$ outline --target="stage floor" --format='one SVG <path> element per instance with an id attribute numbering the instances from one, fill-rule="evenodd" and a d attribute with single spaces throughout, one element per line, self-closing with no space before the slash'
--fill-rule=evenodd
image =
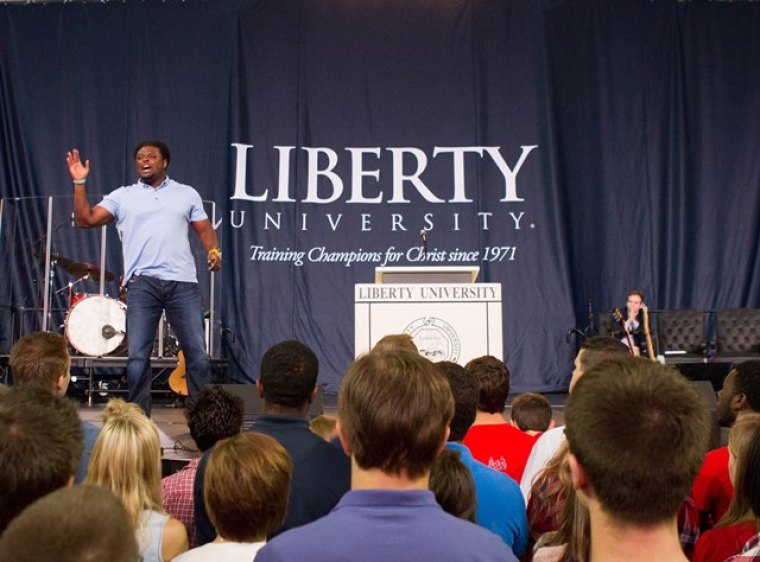
<path id="1" fill-rule="evenodd" d="M 162 449 L 162 458 L 164 462 L 164 472 L 167 473 L 167 462 L 169 473 L 175 471 L 180 466 L 197 457 L 200 453 L 190 434 L 184 413 L 182 399 L 174 399 L 154 398 L 151 417 L 158 430 Z M 80 419 L 102 426 L 102 414 L 108 398 L 96 395 L 93 405 L 88 405 L 84 397 L 71 397 L 77 400 Z M 336 415 L 337 411 L 337 395 L 324 395 L 324 414 Z"/>

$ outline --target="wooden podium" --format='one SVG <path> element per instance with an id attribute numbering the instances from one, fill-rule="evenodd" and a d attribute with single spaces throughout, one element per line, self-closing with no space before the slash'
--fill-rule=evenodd
<path id="1" fill-rule="evenodd" d="M 501 359 L 503 354 L 501 283 L 473 283 L 479 271 L 477 267 L 390 267 L 376 269 L 376 284 L 355 284 L 355 355 L 358 356 L 369 351 L 379 339 L 389 334 L 410 333 L 421 353 L 433 361 L 447 360 L 463 364 L 476 357 L 490 354 Z"/>

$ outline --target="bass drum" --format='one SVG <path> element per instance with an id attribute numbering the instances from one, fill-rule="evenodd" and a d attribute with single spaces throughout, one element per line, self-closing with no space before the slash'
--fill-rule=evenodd
<path id="1" fill-rule="evenodd" d="M 73 348 L 82 354 L 88 356 L 98 357 L 125 351 L 126 347 L 126 306 L 121 302 L 106 296 L 95 295 L 84 298 L 75 304 L 66 317 L 65 326 L 66 337 Z"/>

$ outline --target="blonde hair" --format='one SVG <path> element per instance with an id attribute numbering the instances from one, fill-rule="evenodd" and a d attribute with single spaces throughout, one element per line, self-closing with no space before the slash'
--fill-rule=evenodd
<path id="1" fill-rule="evenodd" d="M 316 417 L 310 421 L 309 426 L 310 430 L 315 434 L 319 436 L 327 442 L 331 442 L 337 435 L 336 428 L 337 418 L 333 416 L 323 414 Z"/>
<path id="2" fill-rule="evenodd" d="M 756 530 L 760 528 L 760 516 L 753 511 L 749 498 L 745 492 L 745 483 L 750 472 L 760 469 L 756 466 L 750 466 L 748 461 L 749 451 L 753 441 L 760 432 L 760 413 L 747 413 L 738 417 L 730 432 L 728 446 L 730 453 L 735 457 L 734 474 L 734 495 L 727 511 L 715 527 L 725 527 L 744 522 L 753 522 Z"/>
<path id="3" fill-rule="evenodd" d="M 161 474 L 161 461 L 160 442 L 157 429 L 137 405 L 118 399 L 113 399 L 108 402 L 103 415 L 103 426 L 92 451 L 85 482 L 102 486 L 116 494 L 122 501 L 132 523 L 136 527 L 140 520 L 141 511 L 148 510 L 163 512 L 160 486 Z"/>
<path id="4" fill-rule="evenodd" d="M 382 352 L 407 351 L 415 353 L 419 352 L 417 347 L 410 334 L 393 334 L 385 336 L 376 342 L 371 351 L 373 353 Z"/>

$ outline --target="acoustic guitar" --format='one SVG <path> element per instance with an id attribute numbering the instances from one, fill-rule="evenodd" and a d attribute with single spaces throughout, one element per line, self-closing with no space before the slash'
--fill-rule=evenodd
<path id="1" fill-rule="evenodd" d="M 652 362 L 656 362 L 655 352 L 652 340 L 650 327 L 649 322 L 648 307 L 644 304 L 642 304 L 643 317 L 643 321 L 646 339 L 648 356 Z"/>
<path id="2" fill-rule="evenodd" d="M 621 325 L 625 332 L 628 344 L 629 350 L 632 355 L 635 355 L 634 349 L 634 345 L 632 336 L 626 324 L 625 319 L 620 309 L 617 308 L 612 311 L 613 319 Z"/>
<path id="3" fill-rule="evenodd" d="M 172 372 L 169 377 L 168 382 L 170 389 L 175 393 L 182 396 L 187 396 L 189 395 L 186 377 L 186 365 L 184 355 L 184 353 L 180 350 L 177 355 L 178 363 L 177 367 Z"/>

